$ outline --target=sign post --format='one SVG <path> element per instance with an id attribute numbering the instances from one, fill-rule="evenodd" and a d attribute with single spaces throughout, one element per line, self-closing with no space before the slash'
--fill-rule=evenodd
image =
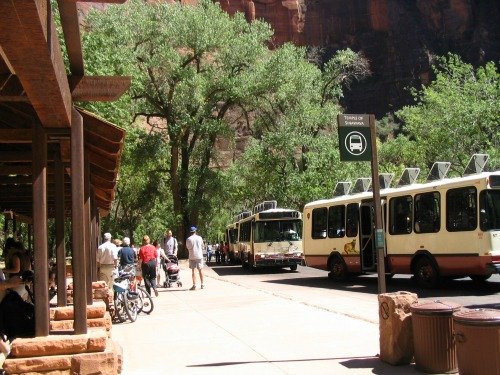
<path id="1" fill-rule="evenodd" d="M 377 255 L 378 285 L 378 294 L 386 293 L 385 266 L 385 244 L 384 233 L 382 223 L 382 216 L 380 194 L 380 187 L 376 144 L 375 119 L 374 115 L 361 114 L 342 114 L 338 116 L 339 141 L 340 161 L 371 161 L 372 182 L 375 217 L 375 226 L 373 234 Z"/>

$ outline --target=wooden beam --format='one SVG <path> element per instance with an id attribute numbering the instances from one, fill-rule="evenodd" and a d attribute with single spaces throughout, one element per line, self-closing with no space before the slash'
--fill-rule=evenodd
<path id="1" fill-rule="evenodd" d="M 0 102 L 29 102 L 29 99 L 25 93 L 21 83 L 16 75 L 8 73 L 0 75 Z"/>
<path id="2" fill-rule="evenodd" d="M 73 100 L 78 102 L 97 101 L 105 102 L 117 100 L 128 90 L 131 84 L 131 77 L 111 76 L 68 76 L 72 97 Z"/>
<path id="3" fill-rule="evenodd" d="M 0 143 L 11 144 L 25 144 L 32 143 L 32 129 L 16 129 L 0 129 Z"/>
<path id="4" fill-rule="evenodd" d="M 50 2 L 43 0 L 17 0 L 15 1 L 0 1 L 0 44 L 6 57 L 20 81 L 41 122 L 44 126 L 61 127 L 69 127 L 71 123 L 71 96 L 58 38 L 50 8 Z"/>
<path id="5" fill-rule="evenodd" d="M 72 2 L 65 0 L 57 0 L 65 42 L 71 73 L 74 75 L 84 76 L 84 65 L 78 15 L 78 11 L 76 2 Z"/>

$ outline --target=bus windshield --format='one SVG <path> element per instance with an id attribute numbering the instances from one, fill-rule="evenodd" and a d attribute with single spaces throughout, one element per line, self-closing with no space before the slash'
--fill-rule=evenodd
<path id="1" fill-rule="evenodd" d="M 299 241 L 302 237 L 302 220 L 274 220 L 272 221 L 256 221 L 255 223 L 254 242 L 268 242 L 291 241 Z"/>
<path id="2" fill-rule="evenodd" d="M 489 190 L 483 192 L 480 197 L 480 226 L 482 231 L 495 230 L 500 230 L 500 190 Z"/>

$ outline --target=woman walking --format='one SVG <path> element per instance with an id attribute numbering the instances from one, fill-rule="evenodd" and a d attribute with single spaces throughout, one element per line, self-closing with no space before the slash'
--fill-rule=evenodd
<path id="1" fill-rule="evenodd" d="M 139 251 L 138 257 L 140 261 L 143 279 L 144 279 L 147 292 L 151 295 L 151 287 L 154 291 L 156 297 L 158 294 L 156 280 L 157 256 L 157 252 L 155 246 L 151 245 L 149 235 L 143 236 L 142 245 Z"/>

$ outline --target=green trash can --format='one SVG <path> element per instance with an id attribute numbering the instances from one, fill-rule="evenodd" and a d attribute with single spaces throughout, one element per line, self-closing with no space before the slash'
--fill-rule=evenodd
<path id="1" fill-rule="evenodd" d="M 465 309 L 453 313 L 454 329 L 454 334 L 457 350 L 457 356 L 459 373 L 465 375 L 481 375 L 485 374 L 500 375 L 500 310 L 490 309 Z"/>
<path id="2" fill-rule="evenodd" d="M 414 344 L 414 355 L 416 368 L 420 371 L 433 374 L 442 373 L 454 373 L 458 372 L 456 349 L 453 337 L 453 324 L 452 313 L 461 309 L 460 305 L 452 302 L 433 301 L 429 302 L 421 302 L 411 306 Z"/>

